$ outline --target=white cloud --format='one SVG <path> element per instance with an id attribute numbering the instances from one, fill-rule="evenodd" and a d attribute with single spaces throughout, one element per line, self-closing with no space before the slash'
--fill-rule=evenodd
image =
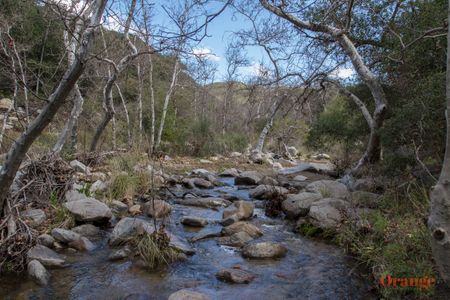
<path id="1" fill-rule="evenodd" d="M 123 31 L 122 21 L 121 23 L 117 18 L 117 16 L 114 16 L 108 15 L 103 24 L 103 26 L 109 30 L 116 31 Z"/>
<path id="2" fill-rule="evenodd" d="M 257 77 L 255 76 L 262 77 L 269 79 L 273 74 L 273 73 L 262 65 L 263 64 L 256 62 L 254 62 L 249 65 L 244 67 L 240 67 L 240 72 L 243 77 Z"/>
<path id="3" fill-rule="evenodd" d="M 211 49 L 204 47 L 200 48 L 194 48 L 192 52 L 194 54 L 192 55 L 198 56 L 204 58 L 208 60 L 217 61 L 219 61 L 221 58 L 212 52 Z"/>
<path id="4" fill-rule="evenodd" d="M 341 67 L 332 72 L 330 75 L 343 79 L 346 79 L 353 76 L 355 74 L 352 68 L 343 68 Z"/>

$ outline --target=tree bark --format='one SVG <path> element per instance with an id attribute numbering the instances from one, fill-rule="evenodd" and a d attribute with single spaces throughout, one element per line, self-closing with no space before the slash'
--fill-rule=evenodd
<path id="1" fill-rule="evenodd" d="M 115 82 L 115 86 L 118 92 L 125 114 L 127 126 L 127 144 L 129 148 L 132 146 L 131 126 L 130 122 L 129 113 L 127 108 L 126 103 L 120 88 L 118 84 L 116 83 Z"/>
<path id="2" fill-rule="evenodd" d="M 275 117 L 285 98 L 281 97 L 277 102 L 272 105 L 272 108 L 269 117 L 259 136 L 258 141 L 258 142 L 255 148 L 258 152 L 262 152 L 265 142 L 267 136 L 271 128 L 272 128 Z"/>
<path id="3" fill-rule="evenodd" d="M 0 172 L 0 215 L 2 215 L 5 202 L 8 195 L 9 188 L 13 181 L 16 173 L 28 150 L 34 141 L 52 120 L 54 116 L 62 105 L 83 72 L 85 68 L 93 42 L 95 30 L 99 25 L 107 0 L 96 0 L 93 4 L 94 8 L 89 21 L 89 27 L 84 31 L 76 59 L 74 63 L 68 68 L 53 93 L 49 96 L 48 101 L 40 113 L 9 149 L 4 166 Z"/>
<path id="4" fill-rule="evenodd" d="M 441 278 L 445 281 L 446 285 L 450 287 L 450 115 L 450 50 L 450 27 L 447 36 L 447 60 L 446 83 L 446 123 L 447 127 L 446 146 L 446 150 L 443 164 L 439 180 L 430 193 L 431 207 L 430 215 L 428 221 L 428 225 L 431 235 L 431 243 L 434 259 L 439 271 Z M 450 1 L 448 1 L 449 6 L 448 11 L 448 20 L 450 23 Z"/>

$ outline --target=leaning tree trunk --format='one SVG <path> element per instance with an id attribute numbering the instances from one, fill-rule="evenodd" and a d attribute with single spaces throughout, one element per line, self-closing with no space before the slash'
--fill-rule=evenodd
<path id="1" fill-rule="evenodd" d="M 127 127 L 127 144 L 130 149 L 132 145 L 131 126 L 129 114 L 124 97 L 118 84 L 116 83 L 115 82 L 115 86 L 117 90 L 119 96 L 123 107 L 126 119 Z"/>
<path id="2" fill-rule="evenodd" d="M 266 123 L 260 134 L 259 139 L 258 137 L 258 142 L 254 150 L 257 150 L 258 152 L 262 152 L 266 138 L 269 132 L 273 125 L 274 120 L 276 115 L 284 100 L 284 97 L 277 102 L 272 106 L 272 110 L 271 110 L 269 118 Z"/>
<path id="3" fill-rule="evenodd" d="M 72 90 L 77 81 L 82 74 L 85 68 L 93 42 L 95 30 L 99 25 L 107 0 L 95 0 L 93 12 L 90 18 L 89 26 L 83 34 L 78 53 L 75 61 L 66 71 L 55 90 L 49 97 L 47 103 L 44 107 L 41 112 L 14 143 L 10 148 L 7 154 L 6 160 L 4 165 L 0 172 L 0 215 L 2 215 L 5 202 L 10 187 L 14 179 L 16 173 L 28 150 L 34 141 L 52 120 L 59 108 L 63 105 L 65 100 Z"/>
<path id="4" fill-rule="evenodd" d="M 439 179 L 430 194 L 431 204 L 431 210 L 428 222 L 428 226 L 431 233 L 431 243 L 434 259 L 439 271 L 441 277 L 445 282 L 447 286 L 450 286 L 450 115 L 450 50 L 450 28 L 449 26 L 447 37 L 447 63 L 446 86 L 446 120 L 447 130 L 445 155 L 443 165 Z M 448 17 L 450 23 L 450 0 L 449 0 Z"/>

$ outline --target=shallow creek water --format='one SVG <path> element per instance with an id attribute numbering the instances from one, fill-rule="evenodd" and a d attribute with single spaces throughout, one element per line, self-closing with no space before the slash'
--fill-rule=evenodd
<path id="1" fill-rule="evenodd" d="M 213 299 L 375 299 L 368 291 L 370 283 L 356 269 L 354 261 L 335 246 L 306 238 L 292 232 L 293 225 L 281 219 L 272 219 L 265 216 L 262 209 L 255 209 L 255 217 L 250 221 L 262 229 L 264 235 L 255 241 L 276 241 L 286 246 L 288 250 L 286 257 L 276 260 L 250 260 L 242 257 L 238 249 L 219 245 L 215 239 L 200 240 L 192 245 L 197 252 L 186 261 L 178 262 L 161 270 L 151 272 L 140 269 L 129 261 L 109 262 L 108 257 L 113 250 L 108 245 L 108 230 L 103 231 L 100 238 L 92 240 L 98 248 L 88 253 L 64 254 L 70 266 L 63 269 L 50 270 L 52 278 L 48 287 L 39 287 L 24 275 L 16 276 L 0 277 L 0 299 L 167 299 L 170 294 L 180 289 L 187 288 L 207 294 Z M 188 239 L 202 230 L 208 230 L 221 225 L 209 225 L 203 229 L 183 226 L 178 221 L 182 215 L 196 216 L 217 220 L 221 219 L 223 209 L 215 210 L 173 204 L 173 208 L 167 227 L 175 235 Z M 232 267 L 237 264 L 258 275 L 251 284 L 233 284 L 222 282 L 216 279 L 215 275 L 220 269 Z M 249 201 L 249 189 L 235 187 L 233 179 L 222 179 L 228 186 L 200 191 L 212 196 L 233 195 Z M 184 190 L 177 190 L 182 194 Z"/>

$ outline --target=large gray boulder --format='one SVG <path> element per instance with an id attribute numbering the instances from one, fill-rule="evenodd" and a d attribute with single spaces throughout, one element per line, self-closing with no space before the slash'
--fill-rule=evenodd
<path id="1" fill-rule="evenodd" d="M 265 185 L 259 185 L 250 192 L 250 196 L 257 199 L 271 199 L 275 197 L 277 195 L 284 195 L 288 193 L 289 191 L 285 188 L 279 186 Z"/>
<path id="2" fill-rule="evenodd" d="M 28 251 L 27 256 L 29 261 L 33 260 L 37 260 L 38 261 L 43 265 L 51 268 L 64 267 L 65 265 L 65 259 L 54 251 L 49 248 L 42 245 L 36 245 Z"/>
<path id="3" fill-rule="evenodd" d="M 61 228 L 56 228 L 52 230 L 52 236 L 58 241 L 64 243 L 68 243 L 81 239 L 81 235 L 70 230 L 68 230 Z"/>
<path id="4" fill-rule="evenodd" d="M 287 199 L 282 202 L 282 209 L 288 218 L 294 218 L 302 217 L 307 215 L 312 204 L 319 200 L 323 197 L 317 193 L 303 192 L 298 194 L 288 194 Z"/>
<path id="5" fill-rule="evenodd" d="M 315 202 L 311 206 L 308 214 L 310 223 L 320 228 L 325 229 L 333 229 L 344 220 L 344 217 L 346 212 L 350 206 L 349 202 L 345 201 L 341 199 L 331 198 L 326 198 Z"/>
<path id="6" fill-rule="evenodd" d="M 112 213 L 109 207 L 105 204 L 93 198 L 85 199 L 74 201 L 64 203 L 64 205 L 70 213 L 72 213 L 77 221 L 84 222 L 106 222 L 112 217 Z"/>
<path id="7" fill-rule="evenodd" d="M 350 193 L 345 185 L 337 181 L 329 180 L 321 180 L 310 183 L 306 187 L 306 191 L 308 192 L 321 194 L 323 198 L 333 198 L 346 199 L 346 200 L 350 199 Z"/>
<path id="8" fill-rule="evenodd" d="M 247 258 L 263 259 L 276 258 L 280 258 L 285 256 L 288 250 L 282 245 L 278 243 L 272 242 L 261 242 L 259 243 L 249 244 L 242 249 L 242 255 Z"/>
<path id="9" fill-rule="evenodd" d="M 49 273 L 41 263 L 37 260 L 32 260 L 28 263 L 27 267 L 27 271 L 29 275 L 34 281 L 40 285 L 45 286 L 47 285 L 50 278 L 50 274 Z"/>
<path id="10" fill-rule="evenodd" d="M 255 171 L 243 171 L 245 172 L 241 172 L 241 174 L 235 178 L 235 184 L 238 185 L 257 185 L 257 184 L 263 177 L 261 174 Z"/>
<path id="11" fill-rule="evenodd" d="M 109 243 L 112 246 L 116 246 L 127 241 L 133 235 L 138 232 L 143 232 L 152 233 L 154 230 L 154 226 L 148 222 L 144 220 L 136 218 L 127 217 L 120 220 L 115 226 L 110 236 Z"/>

